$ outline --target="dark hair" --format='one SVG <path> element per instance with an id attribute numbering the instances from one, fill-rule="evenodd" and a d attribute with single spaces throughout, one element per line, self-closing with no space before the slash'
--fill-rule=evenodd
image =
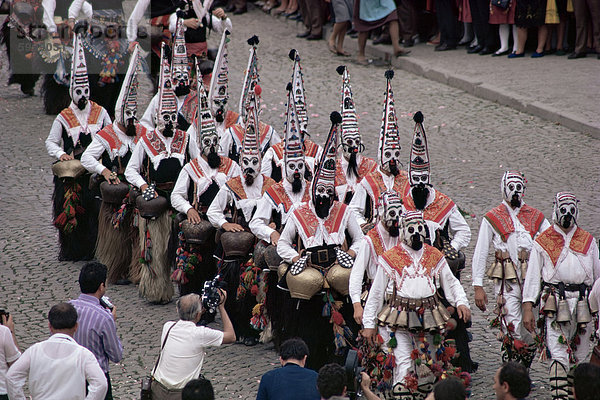
<path id="1" fill-rule="evenodd" d="M 72 304 L 63 302 L 57 304 L 51 308 L 48 314 L 48 319 L 52 328 L 57 329 L 55 330 L 70 329 L 76 325 L 78 316 L 76 310 Z"/>
<path id="2" fill-rule="evenodd" d="M 296 338 L 291 338 L 283 342 L 280 348 L 280 356 L 283 361 L 291 359 L 298 360 L 302 360 L 304 357 L 309 355 L 309 350 L 307 345 L 302 339 L 295 337 Z"/>
<path id="3" fill-rule="evenodd" d="M 466 389 L 461 381 L 454 377 L 449 377 L 438 382 L 434 387 L 433 391 L 435 400 L 466 400 Z"/>
<path id="4" fill-rule="evenodd" d="M 333 396 L 341 396 L 346 386 L 346 374 L 344 368 L 337 364 L 331 363 L 333 364 L 327 364 L 320 368 L 317 379 L 317 387 L 320 394 L 324 399 L 328 399 Z"/>
<path id="5" fill-rule="evenodd" d="M 107 268 L 105 265 L 98 262 L 87 262 L 82 268 L 79 275 L 79 282 L 81 293 L 88 294 L 94 293 L 97 291 L 101 284 L 106 282 L 107 274 Z"/>
<path id="6" fill-rule="evenodd" d="M 213 400 L 215 399 L 213 387 L 210 381 L 202 376 L 200 378 L 189 381 L 185 386 L 182 391 L 182 400 Z"/>
<path id="7" fill-rule="evenodd" d="M 498 378 L 500 384 L 507 382 L 509 387 L 509 391 L 512 396 L 518 399 L 524 399 L 529 395 L 531 388 L 531 380 L 528 372 L 525 366 L 517 362 L 511 361 L 506 363 L 501 367 Z"/>
<path id="8" fill-rule="evenodd" d="M 600 367 L 590 363 L 580 363 L 576 368 L 574 372 L 574 391 L 577 400 L 590 400 L 597 399 L 600 392 Z"/>

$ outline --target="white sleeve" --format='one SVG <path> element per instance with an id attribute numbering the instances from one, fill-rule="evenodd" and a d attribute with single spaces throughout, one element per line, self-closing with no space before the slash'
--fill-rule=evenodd
<path id="1" fill-rule="evenodd" d="M 545 217 L 538 230 L 538 231 L 534 237 L 534 239 L 541 233 L 545 231 L 547 229 L 551 227 L 551 226 L 547 219 Z"/>
<path id="2" fill-rule="evenodd" d="M 355 213 L 357 218 L 357 222 L 361 225 L 365 224 L 368 221 L 364 218 L 367 195 L 367 192 L 365 188 L 362 183 L 356 186 L 355 191 L 349 206 Z"/>
<path id="3" fill-rule="evenodd" d="M 231 128 L 228 128 L 224 130 L 224 134 L 220 137 L 220 142 L 219 144 L 220 148 L 219 155 L 229 157 L 229 153 L 232 146 L 232 135 Z"/>
<path id="4" fill-rule="evenodd" d="M 295 220 L 292 218 L 288 218 L 287 222 L 281 234 L 277 247 L 277 251 L 280 257 L 287 263 L 291 263 L 294 258 L 300 254 L 292 247 L 297 231 Z"/>
<path id="5" fill-rule="evenodd" d="M 462 305 L 469 307 L 469 303 L 465 292 L 459 280 L 455 277 L 445 259 L 444 257 L 440 261 L 443 265 L 440 272 L 440 284 L 444 292 L 446 298 L 451 305 L 455 307 Z"/>
<path id="6" fill-rule="evenodd" d="M 127 25 L 127 36 L 129 43 L 137 41 L 138 26 L 151 0 L 137 0 L 136 4 L 128 20 Z"/>
<path id="7" fill-rule="evenodd" d="M 371 258 L 371 251 L 368 238 L 363 237 L 357 251 L 357 255 L 352 268 L 349 280 L 349 295 L 353 304 L 356 303 L 360 303 L 360 297 L 362 293 L 362 290 L 364 275 Z"/>
<path id="8" fill-rule="evenodd" d="M 376 317 L 377 319 L 377 314 L 382 307 L 385 293 L 388 283 L 388 277 L 383 268 L 378 268 L 375 278 L 369 291 L 369 294 L 365 306 L 363 316 L 363 326 L 366 328 L 375 328 L 377 324 Z"/>
<path id="9" fill-rule="evenodd" d="M 592 241 L 591 248 L 590 253 L 591 251 L 591 256 L 593 264 L 593 274 L 594 274 L 593 278 L 595 282 L 599 280 L 600 278 L 600 261 L 598 245 L 596 240 L 595 237 Z"/>
<path id="10" fill-rule="evenodd" d="M 352 239 L 352 244 L 349 249 L 357 253 L 361 243 L 361 240 L 364 236 L 362 230 L 355 217 L 353 212 L 349 209 L 346 211 L 352 213 L 348 219 L 347 225 L 346 227 L 350 236 Z"/>
<path id="11" fill-rule="evenodd" d="M 177 26 L 177 20 L 178 18 L 176 13 L 172 13 L 169 18 L 169 31 L 173 34 L 175 34 Z M 185 24 L 184 26 L 184 32 L 186 29 Z"/>
<path id="12" fill-rule="evenodd" d="M 62 124 L 56 118 L 50 130 L 48 137 L 45 142 L 46 148 L 49 155 L 54 158 L 59 159 L 64 154 L 66 154 L 63 148 L 62 136 L 63 128 Z"/>
<path id="13" fill-rule="evenodd" d="M 200 151 L 198 146 L 197 139 L 196 131 L 195 129 L 191 130 L 188 128 L 188 154 L 191 160 L 201 157 Z"/>
<path id="14" fill-rule="evenodd" d="M 269 222 L 270 222 L 273 209 L 267 193 L 264 193 L 260 200 L 258 201 L 256 210 L 249 224 L 249 227 L 251 231 L 258 239 L 263 240 L 268 243 L 272 242 L 270 236 L 275 230 L 268 226 Z"/>
<path id="15" fill-rule="evenodd" d="M 81 157 L 81 164 L 88 172 L 92 173 L 102 174 L 105 168 L 99 160 L 104 152 L 105 148 L 99 140 L 93 139 L 89 146 L 85 150 Z"/>
<path id="16" fill-rule="evenodd" d="M 471 232 L 469 227 L 464 218 L 458 209 L 459 208 L 455 205 L 452 210 L 449 219 L 449 229 L 453 235 L 453 240 L 452 238 L 451 245 L 457 250 L 461 250 L 467 247 L 469 243 L 471 236 Z"/>
<path id="17" fill-rule="evenodd" d="M 534 242 L 528 263 L 528 267 L 523 286 L 523 303 L 527 302 L 536 303 L 541 290 L 541 281 L 542 277 L 541 274 L 544 261 L 543 256 L 537 248 L 535 242 Z"/>
<path id="18" fill-rule="evenodd" d="M 57 33 L 57 28 L 54 22 L 54 11 L 55 13 L 56 0 L 42 0 L 43 14 L 43 22 L 47 29 L 49 33 Z"/>
<path id="19" fill-rule="evenodd" d="M 88 393 L 84 400 L 103 400 L 105 397 L 107 392 L 108 386 L 106 377 L 93 353 L 87 349 L 85 349 L 84 364 L 84 371 L 87 384 Z"/>
<path id="20" fill-rule="evenodd" d="M 224 211 L 229 203 L 229 198 L 230 196 L 228 188 L 223 185 L 213 200 L 207 211 L 207 216 L 210 223 L 217 229 L 221 228 L 223 224 L 228 223 L 224 215 Z"/>
<path id="21" fill-rule="evenodd" d="M 87 19 L 91 19 L 93 14 L 93 10 L 92 6 L 88 1 L 84 1 L 82 5 L 81 11 L 85 16 Z"/>
<path id="22" fill-rule="evenodd" d="M 103 123 L 102 127 L 105 127 L 112 124 L 112 121 L 107 111 L 103 107 L 102 116 Z"/>
<path id="23" fill-rule="evenodd" d="M 68 18 L 71 19 L 76 19 L 79 15 L 83 5 L 83 0 L 73 0 L 68 10 Z"/>
<path id="24" fill-rule="evenodd" d="M 270 145 L 272 146 L 282 141 L 279 135 L 275 129 L 271 126 L 271 130 Z"/>
<path id="25" fill-rule="evenodd" d="M 140 139 L 135 146 L 125 171 L 125 177 L 128 182 L 138 188 L 140 188 L 147 183 L 140 173 L 143 161 L 144 161 L 144 149 Z"/>
<path id="26" fill-rule="evenodd" d="M 589 295 L 588 302 L 589 303 L 591 308 L 596 308 L 594 309 L 599 310 L 600 304 L 600 279 L 597 279 L 595 282 Z M 600 326 L 596 332 L 597 335 L 600 334 Z"/>
<path id="27" fill-rule="evenodd" d="M 203 327 L 198 327 L 199 331 L 198 343 L 203 347 L 214 346 L 221 346 L 223 339 L 224 333 L 218 330 L 209 328 L 202 326 Z"/>
<path id="28" fill-rule="evenodd" d="M 188 200 L 188 193 L 190 178 L 185 168 L 180 171 L 170 198 L 172 207 L 178 211 L 187 215 L 187 212 L 193 207 Z"/>
<path id="29" fill-rule="evenodd" d="M 30 359 L 30 351 L 25 351 L 21 357 L 10 367 L 6 375 L 6 385 L 8 396 L 11 400 L 25 400 L 26 398 L 23 391 L 23 388 L 29 375 L 31 359 Z"/>
<path id="30" fill-rule="evenodd" d="M 261 166 L 261 170 L 260 173 L 266 176 L 271 177 L 272 171 L 272 163 L 274 156 L 272 147 L 268 147 L 270 148 L 267 150 L 262 158 Z M 284 172 L 282 175 L 286 175 L 284 171 L 281 172 Z"/>
<path id="31" fill-rule="evenodd" d="M 221 19 L 214 16 L 215 15 L 210 15 L 212 25 L 212 29 L 217 33 L 221 35 L 222 34 L 224 30 L 228 30 L 232 33 L 232 23 L 229 17 L 224 20 L 221 20 Z"/>
<path id="32" fill-rule="evenodd" d="M 472 276 L 473 286 L 483 286 L 483 280 L 484 278 L 487 260 L 490 244 L 495 234 L 493 228 L 485 218 L 483 218 L 480 227 L 477 241 L 472 259 Z"/>
<path id="33" fill-rule="evenodd" d="M 156 94 L 151 100 L 146 109 L 144 113 L 140 122 L 144 127 L 150 130 L 154 130 L 155 126 L 155 121 L 156 113 L 158 102 L 158 94 Z"/>

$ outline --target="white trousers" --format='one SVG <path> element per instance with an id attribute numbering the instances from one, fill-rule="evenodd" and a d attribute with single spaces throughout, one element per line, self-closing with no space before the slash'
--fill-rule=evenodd
<path id="1" fill-rule="evenodd" d="M 508 312 L 504 317 L 507 325 L 512 323 L 514 327 L 514 331 L 513 335 L 515 339 L 527 341 L 525 342 L 530 343 L 532 342 L 531 334 L 523 328 L 522 321 L 522 296 L 521 289 L 518 282 L 511 282 L 505 281 L 503 295 L 506 302 L 504 306 Z M 496 298 L 499 296 L 501 287 L 501 282 L 495 282 L 495 292 Z"/>

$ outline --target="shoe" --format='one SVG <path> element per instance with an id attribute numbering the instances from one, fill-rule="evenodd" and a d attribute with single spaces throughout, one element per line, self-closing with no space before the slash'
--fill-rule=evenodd
<path id="1" fill-rule="evenodd" d="M 434 51 L 442 51 L 455 50 L 456 48 L 456 46 L 451 46 L 446 43 L 444 43 L 435 47 Z"/>
<path id="2" fill-rule="evenodd" d="M 493 54 L 494 52 L 491 48 L 487 47 L 484 47 L 479 53 L 481 56 Z"/>
<path id="3" fill-rule="evenodd" d="M 458 46 L 465 46 L 469 44 L 473 39 L 471 38 L 467 38 L 469 39 L 461 39 L 458 44 Z"/>
<path id="4" fill-rule="evenodd" d="M 509 54 L 510 52 L 510 50 L 506 50 L 501 52 L 499 52 L 499 50 L 493 54 L 492 53 L 492 57 L 504 56 Z"/>
<path id="5" fill-rule="evenodd" d="M 411 51 L 409 50 L 399 50 L 399 51 L 395 53 L 395 57 L 405 56 L 411 53 Z"/>
<path id="6" fill-rule="evenodd" d="M 566 52 L 562 49 L 558 49 L 554 54 L 554 55 L 559 56 L 565 56 L 566 54 Z"/>
<path id="7" fill-rule="evenodd" d="M 289 13 L 283 14 L 286 18 L 287 19 L 293 19 L 297 14 L 298 16 L 299 12 L 297 9 L 296 11 Z"/>
<path id="8" fill-rule="evenodd" d="M 298 12 L 295 16 L 288 18 L 292 21 L 302 21 L 303 17 L 302 17 L 301 13 Z"/>
<path id="9" fill-rule="evenodd" d="M 516 58 L 520 58 L 524 57 L 524 53 L 519 53 L 521 54 L 516 53 L 512 53 L 510 54 L 509 54 L 507 58 L 511 59 Z"/>
<path id="10" fill-rule="evenodd" d="M 467 50 L 467 53 L 470 54 L 475 54 L 480 52 L 483 50 L 483 46 L 479 45 L 477 45 L 473 47 L 469 47 Z"/>
<path id="11" fill-rule="evenodd" d="M 373 41 L 373 45 L 386 44 L 388 45 L 391 44 L 391 39 L 390 37 L 386 35 L 383 35 L 378 38 L 374 40 Z"/>
<path id="12" fill-rule="evenodd" d="M 250 346 L 248 347 L 255 346 L 259 342 L 257 338 L 253 337 L 246 337 L 243 342 L 245 346 Z"/>
<path id="13" fill-rule="evenodd" d="M 237 8 L 233 11 L 233 15 L 239 15 L 243 14 L 247 12 L 247 7 L 243 7 L 238 9 Z"/>
<path id="14" fill-rule="evenodd" d="M 588 55 L 587 54 L 582 52 L 580 53 L 573 52 L 566 58 L 571 59 L 575 59 L 584 58 Z"/>
<path id="15" fill-rule="evenodd" d="M 306 39 L 307 40 L 311 41 L 320 40 L 323 38 L 322 34 L 318 35 L 315 35 L 311 34 L 307 36 Z"/>
<path id="16" fill-rule="evenodd" d="M 543 51 L 539 53 L 536 50 L 535 52 L 531 54 L 531 58 L 539 58 L 544 57 L 545 54 L 544 51 Z"/>
<path id="17" fill-rule="evenodd" d="M 297 38 L 308 38 L 306 37 L 310 36 L 310 31 L 306 31 L 306 32 L 299 34 L 296 35 Z"/>

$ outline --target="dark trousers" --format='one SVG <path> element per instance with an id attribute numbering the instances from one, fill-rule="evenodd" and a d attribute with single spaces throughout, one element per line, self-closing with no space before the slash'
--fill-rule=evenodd
<path id="1" fill-rule="evenodd" d="M 4 394 L 0 395 L 0 400 L 9 400 L 8 396 L 7 394 Z"/>
<path id="2" fill-rule="evenodd" d="M 449 46 L 455 46 L 458 44 L 459 36 L 459 29 L 457 15 L 456 4 L 454 0 L 435 0 L 436 15 L 440 32 L 440 44 L 445 43 Z"/>
<path id="3" fill-rule="evenodd" d="M 109 374 L 109 372 L 105 372 L 105 374 L 107 381 L 108 388 L 107 391 L 105 398 L 105 400 L 113 400 L 112 389 L 111 380 Z"/>
<path id="4" fill-rule="evenodd" d="M 322 30 L 324 19 L 324 3 L 320 0 L 298 0 L 300 10 L 306 30 L 310 32 L 310 34 L 318 36 L 322 35 Z"/>
<path id="5" fill-rule="evenodd" d="M 576 26 L 576 40 L 575 53 L 581 53 L 586 51 L 588 32 L 590 22 L 591 20 L 593 31 L 593 42 L 592 47 L 595 47 L 596 51 L 600 53 L 600 2 L 597 0 L 575 0 L 573 1 Z"/>
<path id="6" fill-rule="evenodd" d="M 489 0 L 469 0 L 469 2 L 473 23 L 473 28 L 478 44 L 484 47 L 492 46 L 492 40 L 490 37 L 489 10 L 490 4 Z"/>
<path id="7" fill-rule="evenodd" d="M 407 40 L 411 38 L 417 34 L 417 9 L 416 0 L 401 0 L 398 5 L 398 12 L 400 27 L 400 32 L 403 39 Z"/>

